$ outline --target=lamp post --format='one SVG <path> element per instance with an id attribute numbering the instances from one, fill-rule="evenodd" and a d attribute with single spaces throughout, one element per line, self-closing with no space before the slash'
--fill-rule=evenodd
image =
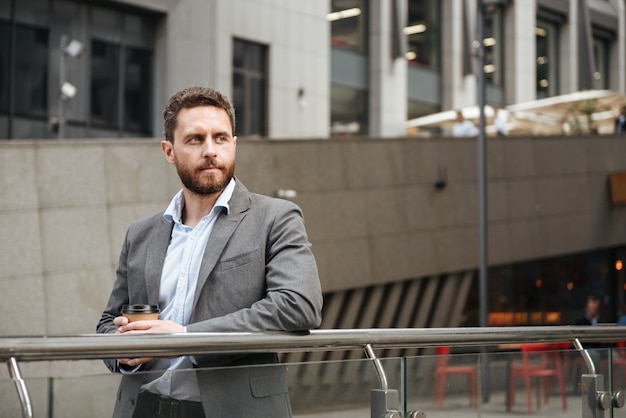
<path id="1" fill-rule="evenodd" d="M 67 81 L 66 66 L 66 57 L 70 56 L 75 58 L 79 57 L 83 53 L 85 48 L 84 44 L 74 39 L 70 40 L 67 35 L 61 35 L 60 40 L 59 83 L 58 106 L 58 139 L 63 138 L 65 134 L 66 119 L 64 102 L 74 97 L 76 93 L 76 88 L 74 85 Z"/>
<path id="2" fill-rule="evenodd" d="M 485 135 L 485 111 L 486 93 L 484 69 L 484 7 L 483 0 L 477 0 L 477 14 L 476 18 L 477 26 L 476 70 L 477 82 L 477 103 L 480 111 L 479 116 L 478 157 L 478 177 L 479 235 L 479 299 L 480 327 L 487 327 L 488 321 L 487 270 L 488 266 L 487 197 L 487 175 L 486 171 L 487 161 L 487 147 Z M 489 387 L 488 358 L 485 347 L 481 348 L 482 385 L 485 389 L 483 393 L 483 401 L 487 402 L 489 398 Z"/>

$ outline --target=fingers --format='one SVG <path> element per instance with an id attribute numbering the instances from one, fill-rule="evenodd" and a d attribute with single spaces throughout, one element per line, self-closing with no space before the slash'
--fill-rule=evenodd
<path id="1" fill-rule="evenodd" d="M 136 321 L 124 324 L 118 327 L 118 333 L 125 333 L 135 331 L 140 331 L 149 332 L 153 327 L 151 323 L 158 321 L 148 321 Z"/>
<path id="2" fill-rule="evenodd" d="M 168 320 L 148 320 L 144 321 L 136 321 L 123 325 L 118 328 L 119 333 L 139 332 L 150 333 L 175 333 L 184 332 L 184 327 L 181 325 Z"/>
<path id="3" fill-rule="evenodd" d="M 129 322 L 128 318 L 123 316 L 117 316 L 119 317 L 115 317 L 113 321 L 114 325 L 118 327 L 128 324 Z"/>
<path id="4" fill-rule="evenodd" d="M 146 357 L 142 358 L 122 358 L 118 359 L 119 364 L 123 364 L 131 367 L 135 367 L 142 364 L 143 364 L 155 359 L 152 357 Z"/>

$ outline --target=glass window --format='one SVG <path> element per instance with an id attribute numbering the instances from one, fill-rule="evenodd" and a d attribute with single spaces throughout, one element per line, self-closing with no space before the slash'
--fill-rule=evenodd
<path id="1" fill-rule="evenodd" d="M 118 116 L 119 102 L 120 46 L 107 42 L 94 39 L 91 43 L 91 85 L 90 89 L 91 95 L 90 99 L 91 125 L 98 127 L 105 127 L 111 129 L 115 129 L 119 127 Z"/>
<path id="2" fill-rule="evenodd" d="M 368 96 L 366 91 L 359 89 L 333 83 L 331 86 L 331 133 L 334 135 L 354 135 L 358 134 L 363 135 L 368 133 L 368 127 L 367 123 L 368 115 Z"/>
<path id="3" fill-rule="evenodd" d="M 603 38 L 593 37 L 593 50 L 595 61 L 595 71 L 593 75 L 594 80 L 593 81 L 595 89 L 609 89 L 609 76 L 610 78 L 609 69 L 609 41 Z"/>
<path id="4" fill-rule="evenodd" d="M 9 20 L 11 19 L 12 11 L 12 6 L 11 2 L 5 2 L 7 1 L 3 2 L 0 2 L 0 20 L 4 19 L 5 20 Z M 5 39 L 9 39 L 7 38 L 2 38 Z"/>
<path id="5" fill-rule="evenodd" d="M 557 80 L 558 68 L 558 25 L 547 21 L 537 20 L 536 33 L 536 48 L 537 52 L 536 73 L 536 90 L 537 98 L 541 98 L 558 95 L 558 84 Z"/>
<path id="6" fill-rule="evenodd" d="M 615 260 L 622 249 L 596 251 L 530 261 L 506 266 L 491 267 L 488 271 L 488 322 L 490 326 L 543 325 L 563 325 L 572 324 L 581 316 L 587 295 L 597 295 L 602 297 L 602 308 L 601 317 L 605 323 L 616 320 L 617 310 L 613 308 L 621 303 L 621 293 L 612 290 L 624 286 L 616 273 L 621 269 L 621 259 L 618 268 Z M 479 323 L 478 312 L 479 302 L 476 282 L 469 294 L 466 311 L 469 318 L 468 325 L 475 325 Z"/>
<path id="7" fill-rule="evenodd" d="M 413 65 L 418 65 L 428 67 L 434 70 L 438 70 L 440 66 L 440 30 L 439 26 L 440 18 L 440 2 L 437 0 L 409 0 L 408 7 L 408 23 L 404 30 L 407 40 L 408 46 L 406 56 L 407 61 Z"/>
<path id="8" fill-rule="evenodd" d="M 15 72 L 14 76 L 16 93 L 14 98 L 16 114 L 26 116 L 37 116 L 46 117 L 47 110 L 48 51 L 48 29 L 16 24 L 15 29 Z"/>
<path id="9" fill-rule="evenodd" d="M 235 39 L 233 45 L 233 102 L 236 111 L 237 129 L 236 134 L 240 136 L 267 136 L 267 46 L 252 42 Z"/>
<path id="10" fill-rule="evenodd" d="M 116 131 L 122 134 L 137 134 L 150 135 L 152 131 L 152 74 L 153 56 L 151 44 L 153 29 L 153 21 L 145 16 L 126 13 L 95 7 L 92 11 L 92 19 L 97 21 L 92 29 L 91 74 L 90 102 L 91 119 L 89 124 L 93 127 Z"/>
<path id="11" fill-rule="evenodd" d="M 0 48 L 0 113 L 9 113 L 10 83 L 10 55 L 11 33 L 9 22 L 0 21 L 0 39 L 4 39 L 4 43 L 7 47 Z"/>
<path id="12" fill-rule="evenodd" d="M 151 72 L 152 55 L 151 51 L 141 49 L 128 47 L 125 51 L 124 86 L 124 130 L 134 132 L 149 134 L 151 130 L 152 98 L 151 90 L 152 82 Z"/>
<path id="13" fill-rule="evenodd" d="M 335 47 L 351 49 L 356 51 L 363 52 L 367 52 L 367 17 L 366 8 L 367 0 L 331 0 L 331 13 L 327 14 L 327 19 L 331 24 L 331 44 Z"/>
<path id="14" fill-rule="evenodd" d="M 87 45 L 86 52 L 78 59 L 68 58 L 65 63 L 66 79 L 77 87 L 76 95 L 66 102 L 63 109 L 68 125 L 65 134 L 71 136 L 151 135 L 152 128 L 152 75 L 155 14 L 135 12 L 126 7 L 99 7 L 89 2 L 79 2 L 72 0 L 21 0 L 0 3 L 0 77 L 0 114 L 9 115 L 0 121 L 3 138 L 41 138 L 52 133 L 49 117 L 57 114 L 60 71 L 59 48 L 60 36 L 66 35 Z"/>

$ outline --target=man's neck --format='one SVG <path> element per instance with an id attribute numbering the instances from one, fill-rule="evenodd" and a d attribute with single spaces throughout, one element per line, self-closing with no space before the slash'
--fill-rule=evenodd
<path id="1" fill-rule="evenodd" d="M 203 217 L 210 213 L 218 198 L 222 192 L 221 191 L 217 193 L 209 195 L 199 195 L 184 189 L 183 193 L 185 202 L 183 210 L 182 221 L 186 226 L 195 227 Z"/>

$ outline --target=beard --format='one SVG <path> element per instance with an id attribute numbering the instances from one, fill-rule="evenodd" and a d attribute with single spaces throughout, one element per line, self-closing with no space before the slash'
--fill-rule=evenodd
<path id="1" fill-rule="evenodd" d="M 197 195 L 210 195 L 222 192 L 230 182 L 234 175 L 235 165 L 226 166 L 218 165 L 216 161 L 207 161 L 207 165 L 211 165 L 217 167 L 220 171 L 215 175 L 202 175 L 201 170 L 205 167 L 191 167 L 177 163 L 176 168 L 182 183 L 188 190 Z"/>

